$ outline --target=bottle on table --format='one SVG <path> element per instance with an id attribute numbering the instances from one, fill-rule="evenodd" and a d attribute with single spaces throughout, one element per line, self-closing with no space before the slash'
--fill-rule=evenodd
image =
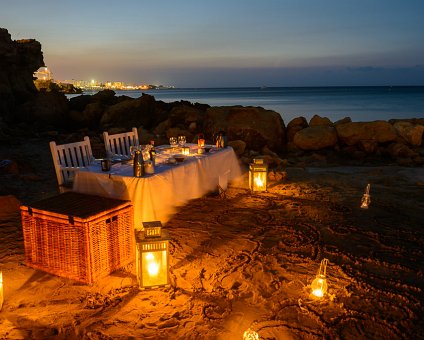
<path id="1" fill-rule="evenodd" d="M 133 167 L 133 175 L 136 177 L 141 177 L 144 173 L 144 161 L 141 150 L 140 152 L 138 149 L 134 154 Z"/>
<path id="2" fill-rule="evenodd" d="M 149 152 L 151 163 L 152 161 L 153 167 L 155 164 L 156 152 L 154 144 L 154 140 L 151 140 L 150 143 L 150 148 Z"/>

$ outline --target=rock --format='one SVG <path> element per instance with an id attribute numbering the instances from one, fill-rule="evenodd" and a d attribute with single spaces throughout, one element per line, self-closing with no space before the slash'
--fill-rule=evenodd
<path id="1" fill-rule="evenodd" d="M 286 134 L 287 142 L 293 142 L 294 136 L 297 132 L 307 127 L 308 127 L 308 125 L 307 120 L 303 117 L 299 117 L 292 119 L 288 124 L 286 130 Z"/>
<path id="2" fill-rule="evenodd" d="M 377 142 L 370 140 L 360 140 L 358 144 L 361 149 L 368 154 L 374 153 L 377 150 L 378 144 Z"/>
<path id="3" fill-rule="evenodd" d="M 339 140 L 340 141 L 347 145 L 355 145 L 362 141 L 373 141 L 377 143 L 384 143 L 394 141 L 396 140 L 397 136 L 396 132 L 392 125 L 385 121 L 374 121 L 372 122 L 355 122 L 340 124 L 335 125 L 335 126 Z"/>
<path id="4" fill-rule="evenodd" d="M 169 119 L 173 127 L 174 126 L 180 124 L 185 127 L 189 126 L 193 122 L 198 122 L 202 121 L 205 112 L 200 110 L 195 107 L 191 105 L 183 104 L 177 104 L 179 105 L 173 106 L 169 114 Z"/>
<path id="5" fill-rule="evenodd" d="M 22 117 L 16 114 L 16 110 L 17 106 L 34 98 L 37 93 L 33 80 L 33 73 L 44 65 L 43 56 L 40 43 L 33 39 L 29 39 L 13 41 L 10 35 L 6 29 L 0 27 L 0 118 L 3 118 L 4 122 L 14 122 L 19 121 Z"/>
<path id="6" fill-rule="evenodd" d="M 268 180 L 271 181 L 283 181 L 287 179 L 287 173 L 284 171 L 274 171 L 272 170 L 268 172 Z"/>
<path id="7" fill-rule="evenodd" d="M 321 117 L 318 115 L 314 115 L 311 119 L 309 123 L 309 126 L 332 126 L 333 124 L 328 117 Z"/>
<path id="8" fill-rule="evenodd" d="M 228 144 L 230 146 L 233 148 L 237 156 L 241 156 L 245 151 L 246 147 L 246 143 L 244 141 L 240 140 L 237 140 L 233 141 L 229 141 Z"/>
<path id="9" fill-rule="evenodd" d="M 4 196 L 0 196 L 0 217 L 6 217 L 14 213 L 18 213 L 20 208 L 21 203 L 15 196 L 11 195 L 8 195 Z"/>
<path id="10" fill-rule="evenodd" d="M 297 132 L 294 138 L 294 144 L 299 148 L 303 150 L 318 150 L 329 147 L 334 147 L 337 143 L 337 137 L 336 130 L 332 127 L 321 125 L 323 126 L 311 126 Z"/>
<path id="11" fill-rule="evenodd" d="M 41 92 L 32 100 L 27 102 L 21 106 L 20 113 L 28 118 L 27 119 L 42 130 L 52 127 L 69 127 L 69 111 L 68 102 L 65 94 L 57 92 Z"/>
<path id="12" fill-rule="evenodd" d="M 154 97 L 146 94 L 144 94 L 139 98 L 134 99 L 132 98 L 124 98 L 114 105 L 107 107 L 100 121 L 100 129 L 106 129 L 110 127 L 124 127 L 128 129 L 134 126 L 142 126 L 149 130 L 153 129 L 159 123 L 167 119 L 168 115 L 167 110 L 166 112 L 167 105 L 163 103 L 155 101 Z"/>
<path id="13" fill-rule="evenodd" d="M 218 131 L 223 130 L 227 132 L 228 140 L 242 140 L 246 143 L 246 147 L 251 150 L 260 150 L 266 145 L 274 151 L 282 151 L 285 139 L 285 128 L 284 123 L 279 113 L 258 107 L 252 107 L 233 106 L 229 107 L 212 107 L 207 109 L 204 124 L 205 136 L 211 136 Z"/>
<path id="14" fill-rule="evenodd" d="M 191 122 L 189 125 L 188 129 L 193 133 L 197 131 L 197 123 L 195 122 Z"/>
<path id="15" fill-rule="evenodd" d="M 393 124 L 393 126 L 400 137 L 401 137 L 409 144 L 413 146 L 420 146 L 422 143 L 422 138 L 424 130 L 424 125 L 415 125 L 409 122 L 405 121 L 398 121 Z"/>
<path id="16" fill-rule="evenodd" d="M 172 127 L 174 128 L 169 128 L 166 132 L 167 139 L 168 137 L 174 136 L 176 137 L 181 135 L 186 136 L 186 140 L 189 141 L 191 141 L 194 137 L 192 133 L 186 130 L 184 130 L 178 127 Z"/>
<path id="17" fill-rule="evenodd" d="M 348 123 L 352 122 L 351 118 L 349 117 L 344 117 L 344 118 L 339 120 L 333 123 L 335 124 L 332 125 L 336 126 L 335 125 Z"/>
<path id="18" fill-rule="evenodd" d="M 166 132 L 171 126 L 171 124 L 169 120 L 168 119 L 161 122 L 154 128 L 153 132 L 158 135 L 164 135 Z"/>
<path id="19" fill-rule="evenodd" d="M 75 111 L 71 111 L 69 115 L 71 120 L 81 127 L 97 128 L 104 111 L 104 105 L 99 102 L 94 102 L 87 104 L 82 112 Z"/>
<path id="20" fill-rule="evenodd" d="M 405 158 L 413 158 L 419 156 L 419 154 L 411 149 L 407 145 L 399 143 L 393 143 L 389 145 L 387 149 L 389 153 L 394 159 Z"/>

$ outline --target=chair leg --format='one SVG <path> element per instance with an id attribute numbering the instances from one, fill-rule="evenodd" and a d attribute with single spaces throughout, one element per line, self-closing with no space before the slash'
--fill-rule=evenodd
<path id="1" fill-rule="evenodd" d="M 218 183 L 218 189 L 219 197 L 222 199 L 226 199 L 226 196 L 227 190 L 224 190 Z"/>

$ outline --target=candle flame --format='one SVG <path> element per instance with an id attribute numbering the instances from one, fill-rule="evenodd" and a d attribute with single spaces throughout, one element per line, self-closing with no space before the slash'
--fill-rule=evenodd
<path id="1" fill-rule="evenodd" d="M 263 187 L 264 183 L 261 179 L 260 177 L 256 177 L 254 181 L 255 181 L 256 186 L 261 187 Z"/>

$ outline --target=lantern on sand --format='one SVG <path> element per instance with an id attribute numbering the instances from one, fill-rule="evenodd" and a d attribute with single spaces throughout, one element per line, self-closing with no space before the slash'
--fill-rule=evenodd
<path id="1" fill-rule="evenodd" d="M 361 200 L 361 206 L 359 206 L 363 209 L 368 209 L 368 207 L 371 201 L 369 191 L 370 193 L 370 184 L 368 184 L 366 188 L 365 192 Z"/>
<path id="2" fill-rule="evenodd" d="M 264 163 L 263 159 L 254 159 L 253 162 L 249 166 L 249 187 L 252 192 L 261 192 L 267 190 L 267 179 L 268 165 Z"/>
<path id="3" fill-rule="evenodd" d="M 169 238 L 167 233 L 162 230 L 162 226 L 160 221 L 154 221 L 150 222 L 143 222 L 143 226 L 144 230 L 136 231 L 136 260 L 137 278 L 140 289 L 157 287 L 169 284 L 169 263 L 168 259 L 169 247 Z"/>
<path id="4" fill-rule="evenodd" d="M 319 298 L 323 297 L 326 294 L 328 286 L 327 285 L 326 272 L 326 268 L 328 263 L 328 259 L 323 259 L 321 262 L 320 267 L 318 273 L 316 277 L 312 282 L 311 287 L 311 291 L 313 295 Z"/>
<path id="5" fill-rule="evenodd" d="M 4 298 L 3 293 L 3 278 L 1 270 L 0 273 L 0 311 L 2 308 Z"/>

